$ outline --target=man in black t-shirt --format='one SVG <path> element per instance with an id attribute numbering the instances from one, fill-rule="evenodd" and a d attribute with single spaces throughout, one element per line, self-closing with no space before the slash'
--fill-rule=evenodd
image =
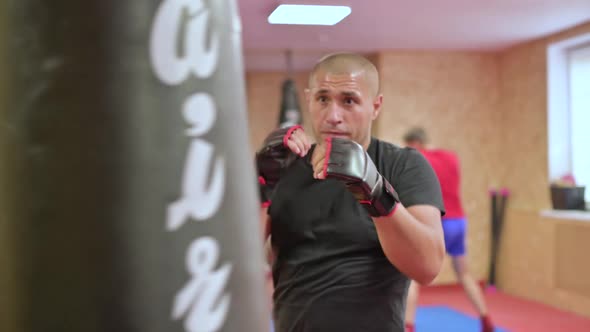
<path id="1" fill-rule="evenodd" d="M 424 284 L 430 283 L 439 273 L 445 252 L 441 220 L 444 210 L 440 186 L 432 167 L 418 151 L 400 147 L 371 137 L 371 125 L 380 113 L 383 98 L 379 91 L 379 74 L 371 62 L 360 55 L 342 53 L 325 56 L 311 71 L 306 97 L 314 134 L 318 144 L 310 144 L 311 140 L 300 126 L 278 129 L 269 134 L 256 156 L 263 207 L 262 227 L 265 240 L 270 236 L 274 253 L 273 268 L 274 292 L 273 296 L 275 329 L 279 332 L 403 332 L 405 302 L 410 278 Z"/>

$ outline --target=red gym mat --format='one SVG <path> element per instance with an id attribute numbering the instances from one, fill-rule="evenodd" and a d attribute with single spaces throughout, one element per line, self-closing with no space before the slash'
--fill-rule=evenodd
<path id="1" fill-rule="evenodd" d="M 493 322 L 512 332 L 555 332 L 559 331 L 576 332 L 590 332 L 590 319 L 582 316 L 556 309 L 546 305 L 508 295 L 499 291 L 487 290 L 485 294 L 488 306 Z M 419 306 L 443 305 L 474 317 L 477 316 L 465 294 L 459 285 L 421 287 L 420 291 Z"/>

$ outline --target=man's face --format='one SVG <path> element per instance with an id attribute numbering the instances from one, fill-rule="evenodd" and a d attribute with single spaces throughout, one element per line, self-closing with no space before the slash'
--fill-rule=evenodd
<path id="1" fill-rule="evenodd" d="M 341 137 L 353 140 L 367 148 L 370 141 L 371 126 L 372 122 L 378 115 L 382 101 L 382 95 L 375 96 L 374 87 L 370 85 L 363 72 L 357 73 L 333 74 L 322 71 L 318 71 L 310 82 L 310 87 L 306 92 L 306 98 L 316 139 L 320 142 L 327 137 Z"/>

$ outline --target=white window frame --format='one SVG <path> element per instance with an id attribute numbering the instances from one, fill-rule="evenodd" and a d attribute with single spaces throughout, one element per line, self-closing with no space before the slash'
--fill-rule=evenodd
<path id="1" fill-rule="evenodd" d="M 569 53 L 573 50 L 582 47 L 590 46 L 590 33 L 557 42 L 549 45 L 547 49 L 547 99 L 548 111 L 547 115 L 548 137 L 548 181 L 552 182 L 565 174 L 572 173 L 571 126 L 570 96 L 569 83 L 570 79 L 569 74 Z M 590 191 L 590 185 L 587 185 L 587 191 Z"/>

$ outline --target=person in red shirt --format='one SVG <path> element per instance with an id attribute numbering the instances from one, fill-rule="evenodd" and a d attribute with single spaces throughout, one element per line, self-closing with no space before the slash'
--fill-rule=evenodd
<path id="1" fill-rule="evenodd" d="M 467 222 L 461 200 L 460 193 L 461 176 L 459 159 L 454 152 L 442 149 L 427 148 L 427 135 L 424 129 L 419 127 L 410 129 L 404 136 L 405 145 L 421 152 L 432 166 L 439 180 L 446 212 L 442 219 L 446 252 L 451 257 L 453 267 L 457 277 L 471 302 L 481 317 L 481 332 L 491 332 L 495 329 L 489 317 L 483 294 L 477 282 L 469 272 L 466 256 L 466 248 L 465 243 Z M 406 308 L 406 332 L 415 332 L 415 317 L 419 288 L 419 283 L 412 281 L 409 289 Z"/>

